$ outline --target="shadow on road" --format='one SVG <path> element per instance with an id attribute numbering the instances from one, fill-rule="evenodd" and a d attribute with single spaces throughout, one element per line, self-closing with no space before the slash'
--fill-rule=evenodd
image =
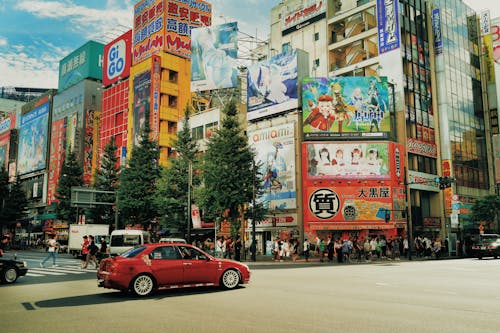
<path id="1" fill-rule="evenodd" d="M 34 303 L 35 306 L 41 308 L 53 308 L 90 305 L 115 303 L 128 301 L 149 300 L 160 300 L 168 298 L 179 297 L 211 293 L 228 292 L 232 292 L 229 290 L 224 290 L 217 288 L 201 287 L 199 288 L 192 288 L 169 290 L 160 290 L 147 297 L 139 297 L 132 294 L 118 291 L 114 291 L 105 293 L 97 293 L 95 294 L 58 298 L 40 301 Z M 246 287 L 237 287 L 236 289 L 243 289 Z M 22 303 L 25 308 L 27 303 Z"/>

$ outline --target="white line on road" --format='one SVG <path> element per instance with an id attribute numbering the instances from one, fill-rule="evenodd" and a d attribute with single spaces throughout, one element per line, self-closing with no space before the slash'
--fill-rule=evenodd
<path id="1" fill-rule="evenodd" d="M 58 272 L 54 270 L 45 269 L 39 268 L 40 269 L 35 268 L 31 268 L 28 270 L 32 271 L 36 272 L 35 273 L 51 275 L 66 275 L 67 273 Z"/>

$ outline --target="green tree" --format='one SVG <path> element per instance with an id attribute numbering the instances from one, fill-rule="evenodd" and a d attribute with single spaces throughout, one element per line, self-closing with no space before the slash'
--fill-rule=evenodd
<path id="1" fill-rule="evenodd" d="M 496 195 L 491 195 L 480 198 L 476 200 L 472 208 L 472 214 L 474 219 L 479 222 L 481 221 L 492 222 L 496 221 L 497 215 L 500 208 L 500 196 L 495 194 Z"/>
<path id="2" fill-rule="evenodd" d="M 72 223 L 76 220 L 77 212 L 76 207 L 71 207 L 71 187 L 76 186 L 83 186 L 83 168 L 81 164 L 78 160 L 74 151 L 70 148 L 61 169 L 61 175 L 60 175 L 56 191 L 55 197 L 58 201 L 57 206 L 57 214 L 59 218 L 68 222 Z"/>
<path id="3" fill-rule="evenodd" d="M 200 205 L 203 209 L 204 217 L 208 216 L 218 219 L 227 219 L 231 225 L 231 234 L 234 238 L 238 235 L 241 224 L 241 217 L 247 203 L 253 202 L 254 184 L 258 186 L 259 182 L 254 182 L 256 174 L 253 167 L 254 153 L 250 148 L 246 137 L 239 123 L 236 102 L 232 99 L 223 109 L 224 116 L 219 130 L 209 140 L 202 168 L 204 185 L 200 190 L 201 201 Z"/>
<path id="4" fill-rule="evenodd" d="M 116 191 L 118 186 L 119 168 L 117 165 L 118 161 L 116 154 L 117 148 L 114 137 L 112 137 L 108 144 L 104 147 L 104 151 L 99 168 L 96 172 L 94 186 L 96 190 L 115 192 L 115 194 L 101 193 L 96 194 L 100 202 L 115 203 L 116 195 Z M 107 224 L 112 225 L 114 222 L 114 217 L 115 211 L 111 205 L 99 205 L 93 210 L 93 214 L 97 223 Z"/>
<path id="5" fill-rule="evenodd" d="M 120 185 L 117 194 L 117 203 L 122 221 L 126 224 L 142 224 L 144 227 L 157 217 L 157 213 L 155 201 L 157 182 L 160 177 L 160 167 L 158 163 L 159 157 L 159 151 L 156 143 L 152 142 L 149 137 L 151 131 L 147 120 L 141 131 L 140 141 L 138 146 L 133 149 L 127 168 L 123 169 L 120 174 Z M 144 119 L 149 119 L 149 115 L 147 112 Z"/>
<path id="6" fill-rule="evenodd" d="M 10 189 L 6 202 L 5 200 L 4 211 L 5 215 L 2 217 L 0 215 L 0 221 L 5 220 L 2 218 L 4 217 L 6 221 L 11 221 L 13 222 L 20 218 L 24 216 L 24 211 L 27 209 L 28 203 L 26 195 L 18 178 L 14 182 L 10 184 Z"/>
<path id="7" fill-rule="evenodd" d="M 197 170 L 199 165 L 198 156 L 199 152 L 195 140 L 191 137 L 191 133 L 189 120 L 190 110 L 187 106 L 184 113 L 184 120 L 183 127 L 179 132 L 173 146 L 175 150 L 178 154 L 177 158 L 171 159 L 170 165 L 163 170 L 161 178 L 158 183 L 157 195 L 155 200 L 161 220 L 161 224 L 168 228 L 174 228 L 185 234 L 187 230 L 188 198 L 187 194 L 190 188 L 189 167 L 191 162 L 191 170 Z M 191 182 L 192 186 L 197 186 L 200 182 L 200 178 L 197 172 L 192 172 Z"/>

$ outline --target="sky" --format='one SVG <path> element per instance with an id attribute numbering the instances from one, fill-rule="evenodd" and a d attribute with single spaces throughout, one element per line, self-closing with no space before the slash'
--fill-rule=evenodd
<path id="1" fill-rule="evenodd" d="M 133 27 L 133 6 L 139 0 L 0 0 L 0 86 L 51 88 L 57 88 L 59 61 L 89 40 L 108 42 Z M 213 9 L 213 24 L 237 21 L 240 31 L 247 35 L 255 36 L 261 40 L 268 38 L 270 10 L 281 1 L 277 0 L 208 0 Z M 478 11 L 486 8 L 491 9 L 491 17 L 500 17 L 500 0 L 463 0 L 472 8 Z"/>

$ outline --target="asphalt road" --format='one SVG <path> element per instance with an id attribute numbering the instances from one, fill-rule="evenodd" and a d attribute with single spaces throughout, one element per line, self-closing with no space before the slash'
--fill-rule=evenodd
<path id="1" fill-rule="evenodd" d="M 276 266 L 270 265 L 265 269 L 254 269 L 251 284 L 231 291 L 210 288 L 162 291 L 150 297 L 138 298 L 115 291 L 98 288 L 92 273 L 83 278 L 67 275 L 64 280 L 41 284 L 30 282 L 30 277 L 22 278 L 14 285 L 0 286 L 0 326 L 2 332 L 149 332 L 153 331 L 178 332 L 428 332 L 500 332 L 500 260 L 459 259 L 455 260 L 400 262 L 383 262 L 375 264 L 344 265 Z"/>

